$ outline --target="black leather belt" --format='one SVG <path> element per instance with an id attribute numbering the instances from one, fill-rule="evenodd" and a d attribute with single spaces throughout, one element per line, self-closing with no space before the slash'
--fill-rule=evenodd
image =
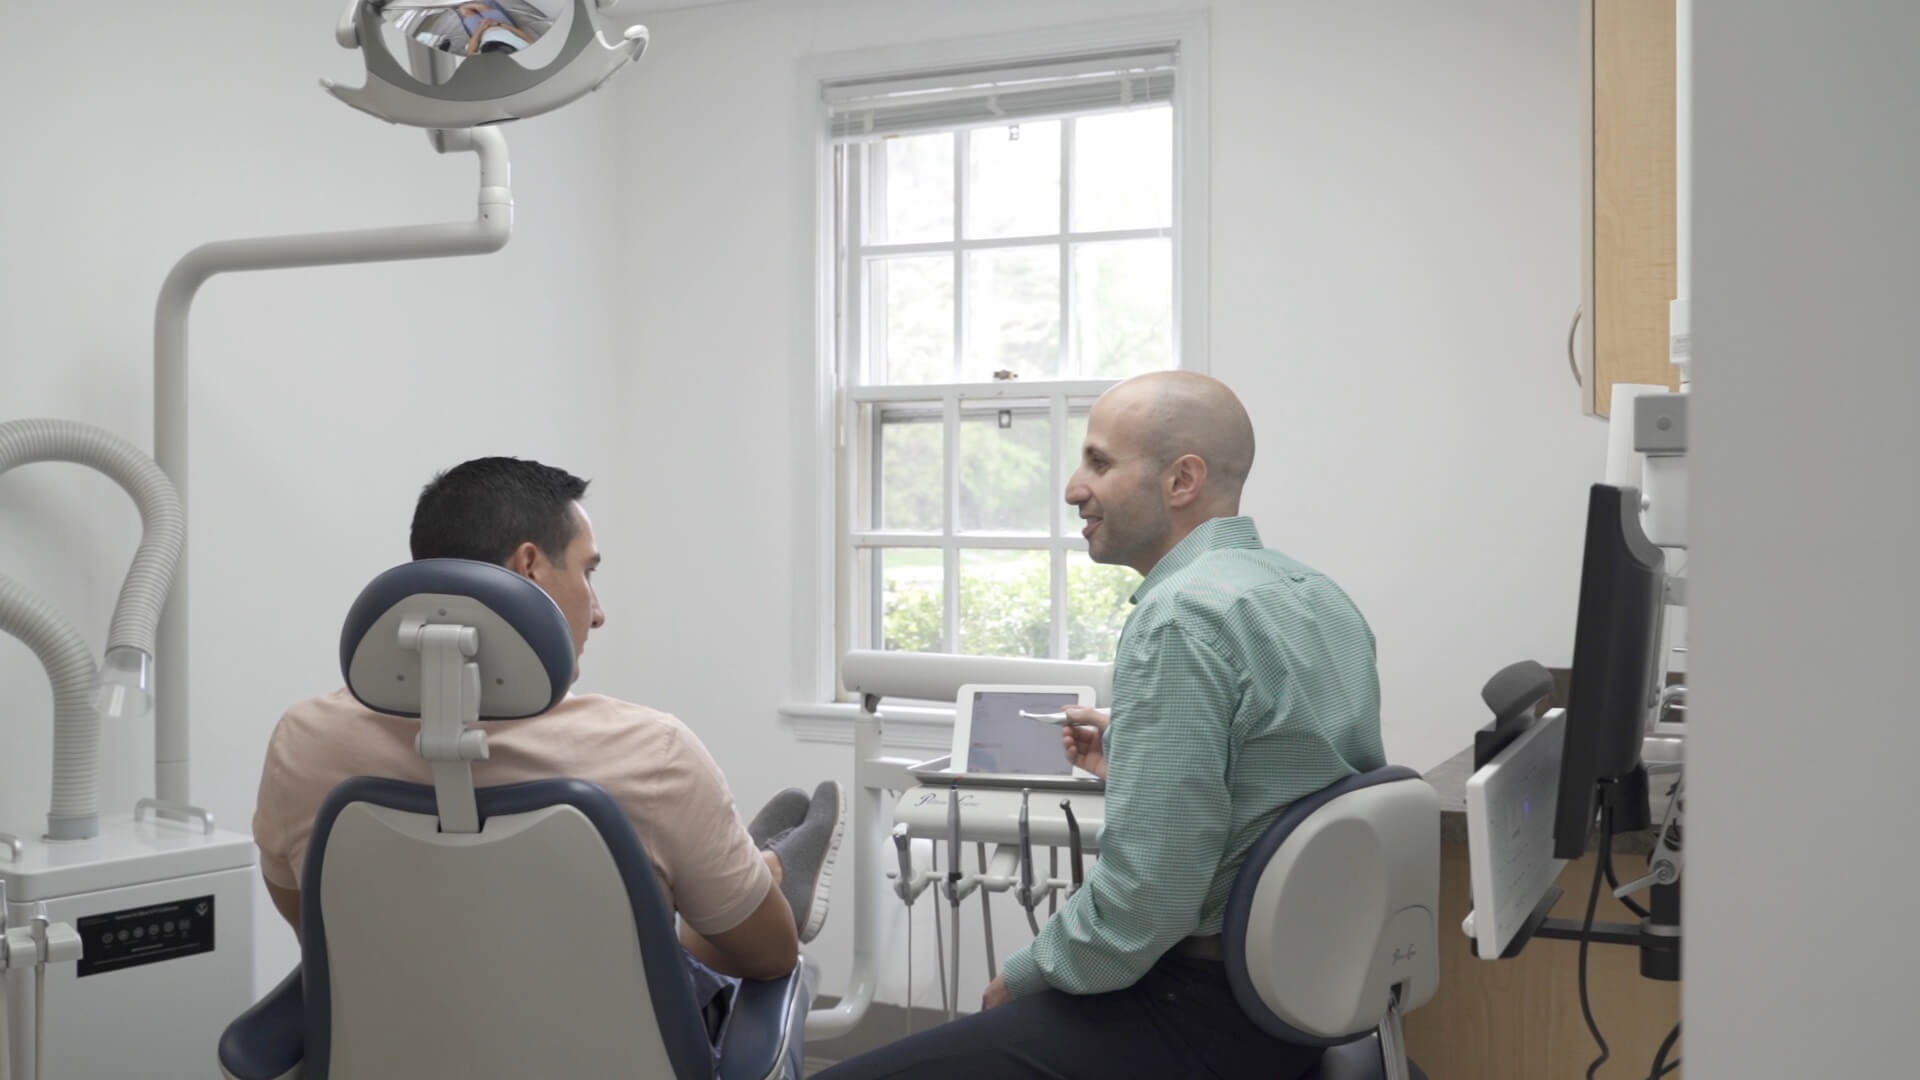
<path id="1" fill-rule="evenodd" d="M 1226 955 L 1222 935 L 1208 935 L 1184 938 L 1170 950 L 1174 955 L 1184 958 L 1223 963 Z"/>

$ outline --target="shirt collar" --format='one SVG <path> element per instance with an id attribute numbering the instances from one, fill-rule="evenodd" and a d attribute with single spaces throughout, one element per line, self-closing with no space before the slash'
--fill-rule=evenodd
<path id="1" fill-rule="evenodd" d="M 1263 545 L 1251 518 L 1244 516 L 1211 518 L 1199 525 L 1156 563 L 1129 601 L 1136 604 L 1160 583 L 1190 565 L 1202 555 L 1210 551 L 1232 549 L 1261 549 Z"/>

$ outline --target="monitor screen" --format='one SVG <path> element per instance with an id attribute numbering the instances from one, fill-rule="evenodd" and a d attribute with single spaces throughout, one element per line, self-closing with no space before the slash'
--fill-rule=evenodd
<path id="1" fill-rule="evenodd" d="M 1633 775 L 1640 765 L 1642 739 L 1654 698 L 1661 624 L 1664 614 L 1664 553 L 1645 536 L 1640 519 L 1640 493 L 1636 488 L 1593 485 L 1590 494 L 1556 813 L 1554 856 L 1565 860 L 1582 857 L 1596 816 L 1601 784 Z M 1613 785 L 1619 798 L 1646 798 L 1644 786 Z"/>
<path id="2" fill-rule="evenodd" d="M 1071 767 L 1062 751 L 1061 728 L 1018 715 L 1023 710 L 1036 713 L 1053 712 L 1080 702 L 1076 694 L 984 691 L 974 693 L 966 772 L 1003 775 L 1071 775 Z"/>

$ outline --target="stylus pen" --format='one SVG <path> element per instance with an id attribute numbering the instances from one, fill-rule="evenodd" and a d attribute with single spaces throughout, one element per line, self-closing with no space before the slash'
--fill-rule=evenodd
<path id="1" fill-rule="evenodd" d="M 1020 709 L 1019 715 L 1023 718 L 1059 726 L 1094 728 L 1097 726 L 1089 721 L 1071 719 L 1064 712 L 1036 713 Z"/>

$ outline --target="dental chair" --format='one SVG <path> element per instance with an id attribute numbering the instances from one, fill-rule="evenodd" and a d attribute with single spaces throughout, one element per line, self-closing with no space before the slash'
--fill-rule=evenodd
<path id="1" fill-rule="evenodd" d="M 355 776 L 334 788 L 317 815 L 302 875 L 302 965 L 225 1031 L 217 1052 L 228 1080 L 402 1077 L 520 1078 L 550 1076 L 797 1080 L 809 993 L 799 972 L 780 980 L 744 982 L 722 1032 L 717 1063 L 681 957 L 672 907 L 633 828 L 603 788 L 580 780 L 556 779 L 474 789 L 469 763 L 486 757 L 485 733 L 467 725 L 480 718 L 532 723 L 567 695 L 576 659 L 564 616 L 540 587 L 500 566 L 463 560 L 424 560 L 388 570 L 366 587 L 348 615 L 341 639 L 341 666 L 354 697 L 379 712 L 422 718 L 417 747 L 433 768 L 432 786 Z"/>
<path id="2" fill-rule="evenodd" d="M 1328 1047 L 1311 1080 L 1425 1080 L 1424 1074 L 1406 1058 L 1401 1020 L 1404 1013 L 1432 999 L 1438 984 L 1439 805 L 1435 790 L 1409 768 L 1389 767 L 1347 778 L 1290 805 L 1250 851 L 1230 894 L 1222 937 L 1230 984 L 1241 1008 L 1267 1033 L 1293 1044 Z"/>

